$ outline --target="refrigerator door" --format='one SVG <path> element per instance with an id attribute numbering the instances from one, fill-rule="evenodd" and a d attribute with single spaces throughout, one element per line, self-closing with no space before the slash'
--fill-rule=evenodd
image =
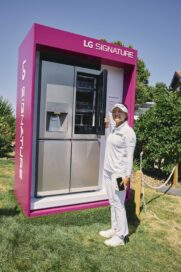
<path id="1" fill-rule="evenodd" d="M 72 160 L 71 177 L 70 192 L 75 192 L 98 190 L 99 168 L 99 159 L 100 147 L 98 141 L 89 141 L 79 140 L 75 140 L 73 141 L 72 142 Z"/>
<path id="2" fill-rule="evenodd" d="M 95 118 L 96 114 L 97 86 L 97 79 L 100 72 L 99 70 L 88 69 L 86 68 L 76 67 L 75 72 L 75 88 L 74 105 L 73 128 L 73 138 L 76 139 L 97 139 L 96 130 L 96 125 Z"/>
<path id="3" fill-rule="evenodd" d="M 106 113 L 106 104 L 107 86 L 107 70 L 103 70 L 99 76 L 98 78 L 97 89 L 97 101 L 96 118 L 96 134 L 99 135 L 105 135 L 105 127 L 104 120 Z"/>
<path id="4" fill-rule="evenodd" d="M 76 68 L 75 75 L 75 90 L 74 105 L 73 128 L 73 139 L 97 139 L 99 135 L 105 135 L 104 120 L 106 112 L 106 105 L 107 83 L 107 70 L 103 70 L 102 72 L 94 70 Z"/>
<path id="5" fill-rule="evenodd" d="M 41 65 L 40 103 L 39 124 L 39 139 L 70 139 L 72 132 L 72 119 L 73 97 L 74 73 L 75 68 L 73 66 L 42 60 Z"/>
<path id="6" fill-rule="evenodd" d="M 37 192 L 37 196 L 43 196 L 61 194 L 69 192 L 70 170 L 71 143 L 69 140 L 65 141 L 57 141 L 53 140 L 49 141 L 48 140 L 44 141 L 39 141 L 38 160 L 38 179 Z"/>

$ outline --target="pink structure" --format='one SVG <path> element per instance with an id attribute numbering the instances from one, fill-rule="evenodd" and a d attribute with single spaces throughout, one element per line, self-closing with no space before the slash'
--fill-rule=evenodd
<path id="1" fill-rule="evenodd" d="M 32 170 L 34 166 L 33 153 L 32 155 L 33 143 L 33 129 L 35 117 L 34 101 L 35 95 L 35 85 L 37 84 L 35 80 L 36 66 L 36 52 L 49 52 L 62 53 L 66 56 L 72 55 L 77 61 L 82 60 L 92 63 L 104 65 L 108 65 L 114 67 L 120 67 L 124 70 L 123 87 L 123 101 L 127 106 L 129 110 L 129 122 L 133 127 L 134 117 L 135 91 L 136 71 L 137 51 L 132 49 L 104 42 L 91 38 L 36 24 L 34 24 L 22 43 L 19 49 L 18 76 L 17 94 L 16 129 L 16 159 L 15 182 L 15 194 L 23 210 L 27 217 L 36 216 L 59 213 L 81 209 L 93 208 L 103 206 L 108 204 L 107 199 L 103 200 L 77 204 L 66 205 L 62 205 L 54 207 L 32 210 L 31 206 L 32 196 L 31 198 L 32 182 Z"/>

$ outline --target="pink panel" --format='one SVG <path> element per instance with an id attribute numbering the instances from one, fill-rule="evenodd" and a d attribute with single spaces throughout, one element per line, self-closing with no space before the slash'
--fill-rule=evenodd
<path id="1" fill-rule="evenodd" d="M 32 144 L 33 115 L 33 105 L 34 83 L 35 56 L 34 35 L 34 29 L 32 28 L 20 47 L 19 50 L 18 76 L 17 93 L 16 125 L 16 160 L 15 164 L 16 168 L 15 173 L 15 192 L 20 203 L 26 214 L 29 215 L 30 205 L 30 193 L 31 171 Z"/>
<path id="2" fill-rule="evenodd" d="M 110 43 L 106 43 L 96 39 L 91 38 L 60 30 L 40 25 L 35 24 L 35 40 L 37 44 L 43 45 L 56 48 L 62 49 L 87 55 L 101 58 L 102 59 L 128 64 L 135 64 L 137 56 L 136 55 L 137 51 L 133 49 L 127 48 L 122 46 L 118 46 Z"/>
<path id="3" fill-rule="evenodd" d="M 129 112 L 129 123 L 133 127 L 134 117 L 135 89 L 137 52 L 138 51 L 131 49 L 114 45 L 109 43 L 105 43 L 95 39 L 44 26 L 36 24 L 35 23 L 19 49 L 18 77 L 17 110 L 16 143 L 16 159 L 15 182 L 15 192 L 22 207 L 27 216 L 35 216 L 51 214 L 76 210 L 99 207 L 101 206 L 108 205 L 108 201 L 101 201 L 64 207 L 55 208 L 33 211 L 30 212 L 30 202 L 32 159 L 33 115 L 34 93 L 35 61 L 35 55 L 36 45 L 48 46 L 52 48 L 52 50 L 57 49 L 65 50 L 69 52 L 82 54 L 82 56 L 89 56 L 100 59 L 101 63 L 105 63 L 111 65 L 125 66 L 124 83 L 124 94 L 123 101 L 128 106 Z"/>
<path id="4" fill-rule="evenodd" d="M 127 72 L 124 73 L 124 79 L 123 96 L 123 102 L 126 106 L 127 105 L 129 113 L 129 117 L 128 121 L 130 126 L 133 127 L 134 123 L 134 114 L 135 102 L 136 84 L 136 66 L 132 67 L 131 71 Z"/>
<path id="5" fill-rule="evenodd" d="M 50 214 L 54 214 L 66 212 L 69 212 L 77 210 L 82 210 L 92 208 L 96 208 L 109 205 L 108 201 L 106 199 L 105 201 L 101 201 L 89 203 L 87 203 L 75 205 L 61 207 L 45 209 L 42 210 L 32 211 L 30 214 L 31 217 L 36 216 L 43 216 Z"/>

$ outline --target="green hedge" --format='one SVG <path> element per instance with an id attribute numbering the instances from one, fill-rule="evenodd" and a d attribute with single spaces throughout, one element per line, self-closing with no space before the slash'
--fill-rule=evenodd
<path id="1" fill-rule="evenodd" d="M 142 150 L 143 152 L 143 168 L 147 171 L 161 170 L 163 173 L 168 174 L 176 163 L 180 163 L 181 155 L 181 97 L 178 93 L 166 91 L 164 90 L 157 94 L 155 100 L 155 106 L 147 111 L 140 119 L 136 121 L 135 125 L 135 129 L 137 136 L 137 143 L 135 155 L 137 160 L 139 160 L 139 155 Z"/>
<path id="2" fill-rule="evenodd" d="M 13 112 L 11 104 L 6 100 L 1 97 L 0 98 L 0 157 L 4 157 L 8 155 L 8 153 L 12 152 L 13 151 L 13 147 L 12 142 L 14 141 L 15 137 L 15 117 L 13 116 Z"/>

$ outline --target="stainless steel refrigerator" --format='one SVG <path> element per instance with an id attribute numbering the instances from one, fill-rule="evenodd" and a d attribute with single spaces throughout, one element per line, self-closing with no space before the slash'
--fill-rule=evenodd
<path id="1" fill-rule="evenodd" d="M 63 194 L 87 191 L 94 191 L 99 189 L 99 174 L 100 146 L 99 137 L 104 134 L 104 122 L 106 102 L 107 74 L 106 70 L 102 71 L 84 68 L 43 60 L 41 60 L 39 82 L 39 97 L 38 99 L 39 111 L 37 131 L 37 147 L 36 192 L 36 196 L 43 196 Z"/>

